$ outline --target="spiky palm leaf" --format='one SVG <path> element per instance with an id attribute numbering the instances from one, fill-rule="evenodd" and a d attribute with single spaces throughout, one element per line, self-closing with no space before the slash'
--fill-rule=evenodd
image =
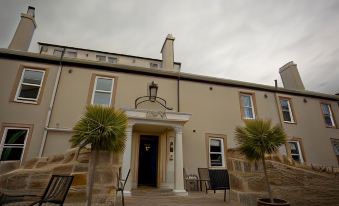
<path id="1" fill-rule="evenodd" d="M 280 146 L 286 142 L 286 135 L 282 128 L 279 125 L 271 126 L 271 121 L 267 121 L 258 119 L 260 120 L 253 120 L 245 122 L 245 127 L 237 127 L 235 134 L 236 140 L 239 146 L 240 151 L 250 160 L 259 160 L 266 154 L 271 154 L 277 151 Z"/>
<path id="2" fill-rule="evenodd" d="M 268 192 L 269 198 L 271 203 L 273 203 L 272 191 L 269 184 L 265 161 L 265 154 L 271 154 L 277 151 L 280 146 L 286 142 L 286 135 L 283 129 L 279 125 L 271 126 L 271 121 L 259 120 L 253 120 L 245 121 L 245 127 L 236 127 L 235 134 L 236 140 L 239 146 L 241 153 L 245 155 L 248 160 L 262 160 L 265 177 L 265 180 Z"/>
<path id="3" fill-rule="evenodd" d="M 87 106 L 85 115 L 81 119 L 74 127 L 73 130 L 74 131 L 71 139 L 72 147 L 78 146 L 86 144 L 91 144 L 92 149 L 99 150 L 103 150 L 116 152 L 120 152 L 124 150 L 125 146 L 125 132 L 127 125 L 128 119 L 124 112 L 110 107 L 105 107 L 98 105 L 90 105 Z"/>

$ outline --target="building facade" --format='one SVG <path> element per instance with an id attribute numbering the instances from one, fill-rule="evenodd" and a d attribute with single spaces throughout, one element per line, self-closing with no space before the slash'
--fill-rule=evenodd
<path id="1" fill-rule="evenodd" d="M 22 14 L 18 28 L 8 48 L 0 49 L 0 105 L 1 143 L 0 147 L 1 163 L 8 161 L 16 161 L 21 163 L 35 157 L 42 157 L 65 152 L 70 146 L 69 140 L 72 134 L 72 128 L 84 113 L 86 105 L 97 104 L 124 109 L 129 119 L 126 147 L 123 157 L 123 174 L 131 168 L 131 177 L 126 187 L 128 191 L 143 185 L 161 188 L 170 188 L 177 192 L 184 192 L 183 167 L 189 173 L 195 173 L 199 167 L 220 168 L 227 168 L 227 150 L 237 147 L 234 137 L 235 126 L 244 125 L 244 120 L 253 119 L 269 119 L 274 124 L 280 124 L 285 130 L 288 136 L 288 143 L 280 149 L 279 153 L 301 164 L 314 164 L 338 167 L 339 157 L 339 128 L 337 120 L 339 119 L 339 96 L 306 91 L 294 62 L 290 62 L 279 69 L 284 84 L 284 88 L 203 76 L 181 72 L 181 63 L 174 62 L 173 35 L 167 35 L 161 50 L 162 59 L 156 59 L 43 43 L 39 43 L 40 49 L 37 53 L 27 52 L 36 24 L 34 18 L 34 8 L 30 7 L 26 14 Z M 152 93 L 156 87 L 156 96 Z"/>

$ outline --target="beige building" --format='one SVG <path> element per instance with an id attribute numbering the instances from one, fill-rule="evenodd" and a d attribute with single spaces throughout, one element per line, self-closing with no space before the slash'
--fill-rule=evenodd
<path id="1" fill-rule="evenodd" d="M 234 130 L 236 126 L 243 125 L 245 119 L 270 119 L 273 123 L 282 125 L 289 137 L 287 145 L 279 150 L 281 154 L 291 158 L 301 164 L 314 164 L 338 167 L 339 157 L 339 113 L 339 96 L 318 93 L 305 90 L 295 63 L 290 62 L 279 69 L 284 84 L 284 88 L 203 76 L 181 72 L 181 63 L 174 62 L 173 35 L 167 36 L 161 49 L 162 59 L 156 59 L 43 43 L 39 43 L 40 51 L 35 53 L 27 52 L 36 24 L 34 18 L 34 8 L 30 7 L 27 13 L 22 15 L 16 32 L 8 48 L 0 49 L 0 122 L 1 126 L 0 137 L 0 164 L 6 161 L 17 161 L 21 163 L 31 158 L 51 155 L 65 152 L 70 146 L 69 140 L 72 134 L 72 128 L 84 113 L 86 105 L 99 104 L 124 109 L 129 118 L 126 149 L 123 155 L 123 174 L 131 169 L 131 177 L 126 187 L 128 191 L 143 185 L 172 189 L 176 192 L 185 192 L 183 180 L 183 167 L 189 173 L 197 173 L 198 167 L 227 168 L 226 151 L 237 146 L 234 139 Z"/>

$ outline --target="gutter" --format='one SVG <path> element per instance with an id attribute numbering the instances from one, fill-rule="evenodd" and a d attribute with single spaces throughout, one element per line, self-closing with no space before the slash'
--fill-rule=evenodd
<path id="1" fill-rule="evenodd" d="M 46 121 L 42 140 L 39 153 L 39 158 L 41 158 L 43 154 L 47 138 L 47 136 L 49 129 L 48 127 L 50 123 L 52 111 L 54 106 L 55 100 L 56 95 L 59 84 L 63 66 L 62 64 L 62 60 L 65 52 L 65 48 L 64 48 L 60 58 L 59 61 L 59 65 L 56 79 L 53 90 L 51 101 L 48 109 Z"/>

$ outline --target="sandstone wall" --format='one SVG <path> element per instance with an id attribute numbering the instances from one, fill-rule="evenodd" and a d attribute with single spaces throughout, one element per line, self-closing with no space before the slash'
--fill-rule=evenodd
<path id="1" fill-rule="evenodd" d="M 53 174 L 64 175 L 74 175 L 74 179 L 66 200 L 66 203 L 81 203 L 86 201 L 86 194 L 88 174 L 88 168 L 90 152 L 89 150 L 85 149 L 81 151 L 78 157 L 76 157 L 77 149 L 73 149 L 62 155 L 56 155 L 46 158 L 35 158 L 28 161 L 22 166 L 20 168 L 4 174 L 0 175 L 0 191 L 9 194 L 42 194 L 47 186 L 49 180 Z M 100 151 L 98 155 L 95 176 L 93 199 L 93 203 L 101 203 L 107 205 L 114 204 L 115 201 L 117 176 L 122 159 L 120 154 L 113 154 L 109 152 Z"/>
<path id="2" fill-rule="evenodd" d="M 329 174 L 325 172 L 317 172 L 310 169 L 309 167 L 295 164 L 291 165 L 272 160 L 267 160 L 268 174 L 270 183 L 274 197 L 284 199 L 288 201 L 293 205 L 303 206 L 316 205 L 325 205 L 332 206 L 339 205 L 339 176 L 334 174 Z M 255 163 L 246 161 L 243 156 L 236 152 L 232 152 L 228 154 L 227 164 L 230 175 L 231 193 L 231 198 L 232 202 L 245 206 L 252 206 L 256 205 L 256 198 L 261 197 L 267 197 L 266 189 L 263 170 L 261 162 Z M 272 158 L 276 160 L 280 158 Z"/>

